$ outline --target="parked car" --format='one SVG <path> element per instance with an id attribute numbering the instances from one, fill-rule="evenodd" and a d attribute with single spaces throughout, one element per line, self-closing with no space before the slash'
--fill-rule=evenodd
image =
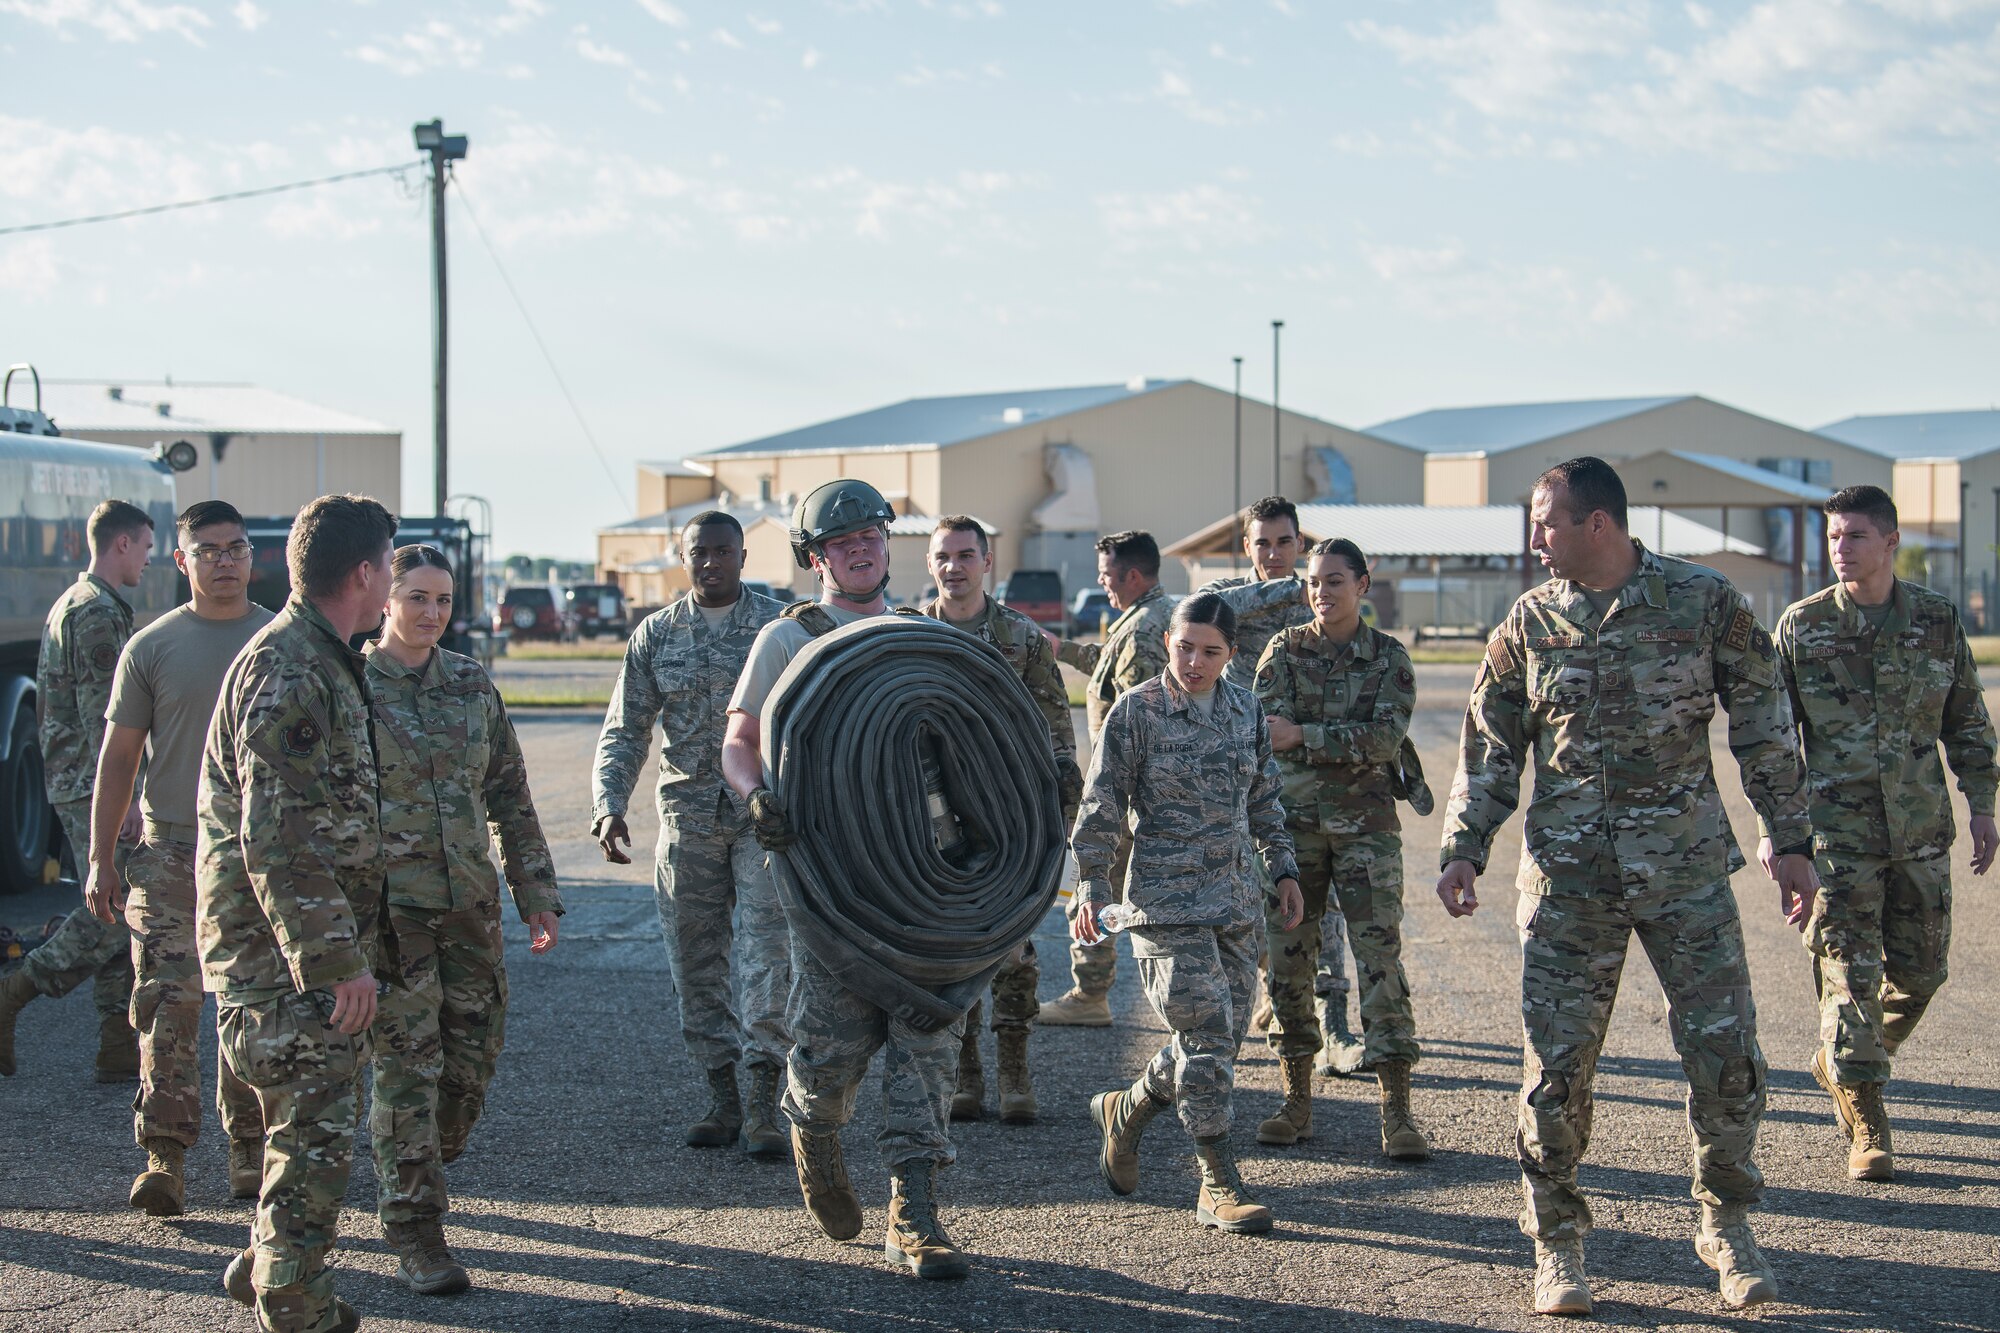
<path id="1" fill-rule="evenodd" d="M 509 634 L 513 640 L 541 639 L 563 641 L 570 637 L 571 628 L 553 590 L 543 584 L 508 587 L 494 613 L 494 632 Z"/>
<path id="2" fill-rule="evenodd" d="M 564 595 L 572 634 L 579 638 L 609 634 L 622 639 L 630 633 L 629 609 L 622 591 L 617 585 L 608 583 L 585 583 L 570 585 Z"/>
<path id="3" fill-rule="evenodd" d="M 1108 596 L 1099 586 L 1078 590 L 1071 603 L 1068 636 L 1075 637 L 1099 632 L 1119 615 L 1111 606 Z"/>
<path id="4" fill-rule="evenodd" d="M 1001 603 L 1027 615 L 1045 629 L 1061 633 L 1068 623 L 1063 603 L 1060 576 L 1056 571 L 1043 569 L 1018 569 L 998 586 L 997 593 Z"/>

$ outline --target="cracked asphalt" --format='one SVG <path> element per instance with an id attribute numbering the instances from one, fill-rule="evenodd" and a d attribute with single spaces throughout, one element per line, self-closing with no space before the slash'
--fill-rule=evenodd
<path id="1" fill-rule="evenodd" d="M 587 837 L 588 773 L 597 715 L 555 710 L 516 715 L 570 910 L 555 954 L 531 959 L 517 923 L 508 932 L 512 1000 L 507 1051 L 471 1151 L 452 1168 L 448 1233 L 476 1288 L 455 1299 L 420 1299 L 398 1285 L 373 1212 L 373 1169 L 357 1159 L 338 1256 L 337 1286 L 373 1330 L 918 1330 L 1550 1327 L 1529 1310 L 1530 1245 L 1515 1229 L 1514 1102 L 1519 1071 L 1518 954 L 1512 926 L 1519 820 L 1503 836 L 1475 918 L 1449 923 L 1431 893 L 1440 816 L 1406 819 L 1407 954 L 1427 1056 L 1416 1073 L 1417 1107 L 1437 1150 L 1429 1163 L 1399 1167 L 1379 1157 L 1371 1081 L 1320 1086 L 1313 1141 L 1286 1151 L 1254 1146 L 1253 1125 L 1277 1103 L 1275 1060 L 1254 1037 L 1239 1065 L 1237 1143 L 1247 1183 L 1279 1218 L 1270 1237 L 1225 1237 L 1193 1226 L 1194 1169 L 1183 1131 L 1164 1117 L 1147 1133 L 1140 1192 L 1117 1200 L 1098 1182 L 1087 1096 L 1129 1080 L 1162 1037 L 1124 956 L 1110 1030 L 1041 1029 L 1031 1047 L 1043 1115 L 1035 1126 L 960 1125 L 959 1162 L 942 1185 L 949 1229 L 976 1262 L 968 1281 L 926 1285 L 881 1263 L 885 1174 L 872 1144 L 880 1099 L 866 1088 L 846 1148 L 868 1216 L 862 1237 L 842 1245 L 822 1238 L 803 1213 L 790 1167 L 681 1145 L 681 1129 L 706 1103 L 678 1036 L 647 866 L 606 866 Z M 1971 878 L 1961 846 L 1952 980 L 1900 1061 L 1890 1095 L 1900 1179 L 1884 1186 L 1848 1182 L 1828 1103 L 1805 1070 L 1817 1032 L 1806 955 L 1753 870 L 1738 875 L 1772 1086 L 1758 1157 L 1769 1191 L 1756 1223 L 1786 1300 L 1750 1314 L 1728 1315 L 1693 1250 L 1682 1086 L 1655 981 L 1635 949 L 1599 1078 L 1595 1139 L 1583 1173 L 1600 1228 L 1587 1247 L 1600 1324 L 1647 1328 L 2000 1329 L 2000 1079 L 1988 1017 L 2000 995 L 1996 882 Z M 124 1204 L 141 1158 L 130 1141 L 129 1087 L 93 1084 L 94 1014 L 81 995 L 31 1005 L 19 1023 L 20 1074 L 0 1083 L 0 1330 L 250 1330 L 252 1317 L 220 1292 L 221 1267 L 246 1237 L 250 1206 L 226 1199 L 223 1147 L 212 1128 L 190 1157 L 189 1212 L 153 1221 Z M 1422 666 L 1415 734 L 1442 805 L 1472 667 Z M 1045 999 L 1067 985 L 1060 914 L 1039 933 Z M 58 889 L 0 902 L 0 918 L 22 927 L 67 906 Z M 1739 838 L 1749 846 L 1755 829 L 1717 729 L 1718 769 Z M 648 849 L 656 824 L 642 799 L 631 823 Z"/>

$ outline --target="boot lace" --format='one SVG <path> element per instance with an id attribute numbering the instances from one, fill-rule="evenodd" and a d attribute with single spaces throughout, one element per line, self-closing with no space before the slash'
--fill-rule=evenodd
<path id="1" fill-rule="evenodd" d="M 831 1190 L 845 1169 L 838 1137 L 834 1134 L 808 1134 L 801 1134 L 805 1149 L 805 1163 L 816 1190 Z"/>
<path id="2" fill-rule="evenodd" d="M 1549 1245 L 1544 1248 L 1540 1257 L 1540 1284 L 1544 1286 L 1567 1286 L 1581 1288 L 1587 1286 L 1580 1245 Z"/>
<path id="3" fill-rule="evenodd" d="M 1860 1084 L 1852 1091 L 1858 1121 L 1854 1135 L 1857 1145 L 1878 1150 L 1886 1150 L 1886 1112 L 1882 1101 L 1880 1084 Z"/>

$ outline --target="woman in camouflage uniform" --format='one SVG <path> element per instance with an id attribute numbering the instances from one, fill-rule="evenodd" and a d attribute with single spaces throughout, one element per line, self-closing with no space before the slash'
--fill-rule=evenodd
<path id="1" fill-rule="evenodd" d="M 373 1030 L 375 1057 L 371 1121 L 385 1237 L 401 1256 L 399 1276 L 420 1295 L 464 1291 L 470 1280 L 443 1244 L 442 1219 L 446 1202 L 442 1165 L 457 1158 L 478 1115 L 503 1042 L 506 999 L 499 889 L 489 853 L 490 838 L 500 842 L 503 869 L 536 955 L 554 947 L 562 907 L 549 851 L 534 810 L 518 740 L 498 693 L 478 662 L 435 646 L 452 619 L 453 579 L 448 559 L 433 547 L 406 544 L 393 552 L 391 590 L 380 641 L 369 651 L 367 674 L 379 771 L 392 975 Z"/>
<path id="2" fill-rule="evenodd" d="M 1268 922 L 1273 1004 L 1283 1030 L 1276 1039 L 1285 1103 L 1278 1114 L 1258 1127 L 1259 1142 L 1283 1146 L 1312 1137 L 1312 1060 L 1322 1043 L 1313 997 L 1322 913 L 1332 909 L 1343 913 L 1356 959 L 1366 1057 L 1380 1082 L 1382 1151 L 1394 1161 L 1427 1158 L 1429 1147 L 1410 1110 L 1410 1071 L 1419 1054 L 1408 982 L 1401 959 L 1404 867 L 1396 802 L 1406 780 L 1405 743 L 1414 705 L 1415 681 L 1408 654 L 1397 640 L 1361 622 L 1361 602 L 1369 587 L 1366 557 L 1351 540 L 1318 542 L 1309 555 L 1304 590 L 1314 620 L 1273 635 L 1258 666 L 1254 691 L 1266 711 L 1283 781 L 1283 803 L 1301 872 L 1305 909 L 1303 921 L 1290 928 L 1274 916 Z"/>
<path id="3" fill-rule="evenodd" d="M 1100 1171 L 1114 1194 L 1130 1194 L 1138 1185 L 1137 1144 L 1144 1125 L 1161 1110 L 1174 1105 L 1195 1143 L 1203 1177 L 1196 1206 L 1198 1223 L 1233 1232 L 1268 1232 L 1272 1214 L 1246 1195 L 1228 1145 L 1234 1060 L 1248 1026 L 1266 910 L 1251 856 L 1253 844 L 1277 893 L 1277 918 L 1295 928 L 1303 911 L 1294 858 L 1279 801 L 1279 777 L 1261 708 L 1252 692 L 1223 678 L 1234 651 L 1235 615 L 1221 597 L 1204 592 L 1176 605 L 1166 635 L 1168 669 L 1119 697 L 1105 720 L 1072 840 L 1081 877 L 1071 931 L 1080 943 L 1095 944 L 1102 938 L 1099 917 L 1115 900 L 1109 877 L 1129 809 L 1136 818 L 1123 904 L 1110 928 L 1129 927 L 1146 997 L 1174 1034 L 1131 1088 L 1093 1097 L 1092 1113 L 1101 1133 Z"/>

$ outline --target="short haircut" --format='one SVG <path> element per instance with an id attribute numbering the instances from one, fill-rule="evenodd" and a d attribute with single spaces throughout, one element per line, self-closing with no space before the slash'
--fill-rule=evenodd
<path id="1" fill-rule="evenodd" d="M 1150 532 L 1139 530 L 1129 530 L 1101 537 L 1094 546 L 1097 551 L 1110 556 L 1115 567 L 1120 570 L 1136 570 L 1149 579 L 1157 579 L 1160 567 L 1160 553 L 1156 540 Z"/>
<path id="2" fill-rule="evenodd" d="M 1219 631 L 1227 644 L 1233 648 L 1236 644 L 1237 616 L 1227 601 L 1218 594 L 1204 591 L 1185 598 L 1176 604 L 1171 615 L 1169 631 L 1193 625 L 1211 625 Z"/>
<path id="3" fill-rule="evenodd" d="M 710 526 L 720 526 L 730 528 L 735 532 L 739 545 L 744 541 L 744 532 L 739 520 L 732 515 L 722 510 L 711 509 L 697 514 L 687 521 L 682 527 L 681 531 L 683 535 L 692 530 Z"/>
<path id="4" fill-rule="evenodd" d="M 307 598 L 324 598 L 338 594 L 340 586 L 359 564 L 377 559 L 396 532 L 398 520 L 373 498 L 348 493 L 318 496 L 298 511 L 288 541 L 288 566 L 293 589 Z"/>
<path id="5" fill-rule="evenodd" d="M 976 536 L 979 549 L 982 555 L 990 554 L 989 540 L 983 525 L 974 517 L 962 514 L 953 514 L 941 517 L 933 530 L 933 536 L 947 532 L 971 532 Z"/>
<path id="6" fill-rule="evenodd" d="M 1891 496 L 1878 486 L 1863 484 L 1844 488 L 1834 493 L 1823 505 L 1823 513 L 1829 517 L 1839 514 L 1853 514 L 1865 517 L 1885 536 L 1899 529 L 1897 509 Z"/>
<path id="7" fill-rule="evenodd" d="M 1356 579 L 1370 577 L 1367 559 L 1358 544 L 1350 539 L 1342 537 L 1321 540 L 1310 549 L 1309 557 L 1325 557 L 1338 556 L 1347 561 Z"/>
<path id="8" fill-rule="evenodd" d="M 1593 456 L 1582 456 L 1559 463 L 1542 473 L 1535 482 L 1534 491 L 1541 491 L 1561 486 L 1565 492 L 1567 515 L 1573 523 L 1582 523 L 1593 512 L 1603 509 L 1622 533 L 1628 527 L 1627 498 L 1623 482 L 1611 465 Z"/>
<path id="9" fill-rule="evenodd" d="M 444 552 L 435 546 L 424 544 L 406 544 L 395 548 L 391 561 L 392 585 L 399 583 L 412 571 L 419 568 L 435 568 L 443 570 L 447 575 L 453 575 L 453 566 Z"/>
<path id="10" fill-rule="evenodd" d="M 191 505 L 180 514 L 176 523 L 178 540 L 183 543 L 191 541 L 194 533 L 202 529 L 220 524 L 228 524 L 240 527 L 245 526 L 241 513 L 229 502 L 218 500 L 204 500 Z"/>
<path id="11" fill-rule="evenodd" d="M 120 536 L 137 533 L 141 530 L 151 531 L 154 526 L 153 520 L 144 509 L 120 499 L 110 499 L 102 502 L 91 513 L 87 522 L 87 539 L 90 551 L 94 554 L 104 551 Z"/>
<path id="12" fill-rule="evenodd" d="M 1273 495 L 1256 501 L 1244 509 L 1241 516 L 1241 535 L 1247 540 L 1250 536 L 1253 523 L 1289 519 L 1296 535 L 1300 530 L 1297 506 L 1284 497 Z"/>

